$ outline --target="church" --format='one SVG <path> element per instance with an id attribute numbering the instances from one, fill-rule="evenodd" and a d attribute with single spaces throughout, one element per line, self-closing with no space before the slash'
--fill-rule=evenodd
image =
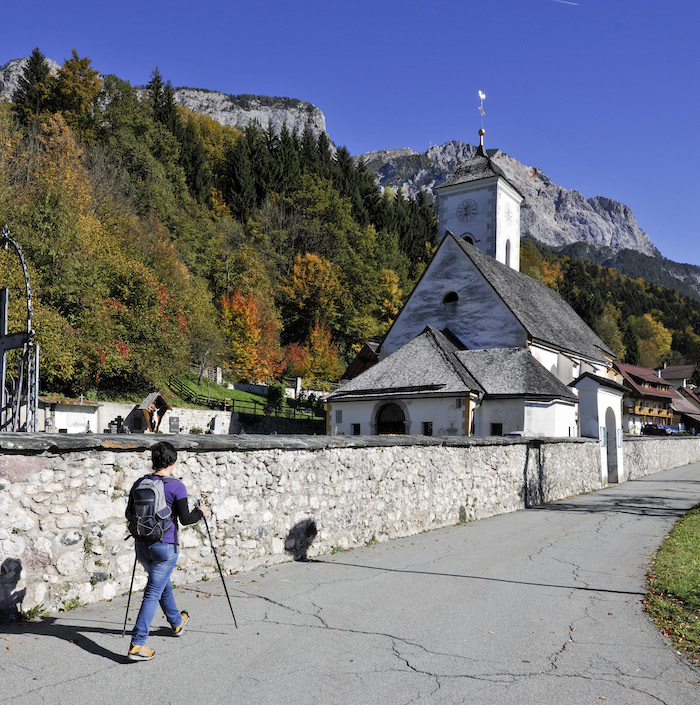
<path id="1" fill-rule="evenodd" d="M 484 149 L 482 128 L 480 144 L 472 158 L 463 164 L 436 190 L 440 245 L 376 352 L 376 363 L 328 395 L 328 434 L 360 435 L 393 434 L 450 436 L 598 437 L 605 480 L 615 482 L 622 467 L 622 398 L 624 391 L 613 365 L 616 356 L 556 292 L 520 272 L 520 207 L 524 198 Z"/>

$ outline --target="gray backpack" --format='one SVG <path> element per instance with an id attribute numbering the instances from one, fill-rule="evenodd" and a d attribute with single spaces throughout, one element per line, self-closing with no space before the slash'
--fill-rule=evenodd
<path id="1" fill-rule="evenodd" d="M 166 503 L 163 484 L 174 479 L 151 474 L 143 477 L 136 481 L 130 491 L 126 514 L 129 532 L 135 540 L 151 544 L 159 541 L 173 524 L 172 510 Z"/>

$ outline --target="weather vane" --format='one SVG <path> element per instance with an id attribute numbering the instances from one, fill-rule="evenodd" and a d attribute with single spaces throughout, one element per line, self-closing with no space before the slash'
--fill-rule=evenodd
<path id="1" fill-rule="evenodd" d="M 480 146 L 484 147 L 483 146 L 483 139 L 485 132 L 483 125 L 483 120 L 485 113 L 484 106 L 483 108 L 483 103 L 486 97 L 484 93 L 480 90 L 477 92 L 481 102 L 478 108 L 481 118 L 481 127 L 479 131 L 480 139 Z"/>

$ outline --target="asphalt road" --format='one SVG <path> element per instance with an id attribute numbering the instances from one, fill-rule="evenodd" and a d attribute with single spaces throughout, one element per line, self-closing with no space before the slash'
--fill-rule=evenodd
<path id="1" fill-rule="evenodd" d="M 179 607 L 192 613 L 191 627 L 181 639 L 172 638 L 160 613 L 155 619 L 149 644 L 157 658 L 144 664 L 127 662 L 128 636 L 120 639 L 126 597 L 46 618 L 38 623 L 0 625 L 0 703 L 26 704 L 125 703 L 348 704 L 573 704 L 593 703 L 693 705 L 700 702 L 700 673 L 670 649 L 642 610 L 645 575 L 651 556 L 677 519 L 700 500 L 700 463 L 554 504 L 323 557 L 304 563 L 288 563 L 226 578 L 239 626 L 236 630 L 219 580 L 181 587 L 176 593 Z M 140 599 L 136 594 L 131 613 L 134 619 Z"/>

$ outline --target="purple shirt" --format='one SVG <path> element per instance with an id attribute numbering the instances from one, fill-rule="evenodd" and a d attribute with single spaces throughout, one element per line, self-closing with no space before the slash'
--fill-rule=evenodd
<path id="1" fill-rule="evenodd" d="M 176 544 L 175 533 L 176 519 L 173 507 L 174 503 L 180 499 L 187 499 L 188 495 L 185 485 L 178 479 L 173 478 L 164 483 L 164 493 L 166 502 L 173 513 L 173 524 L 166 532 L 160 542 Z"/>

